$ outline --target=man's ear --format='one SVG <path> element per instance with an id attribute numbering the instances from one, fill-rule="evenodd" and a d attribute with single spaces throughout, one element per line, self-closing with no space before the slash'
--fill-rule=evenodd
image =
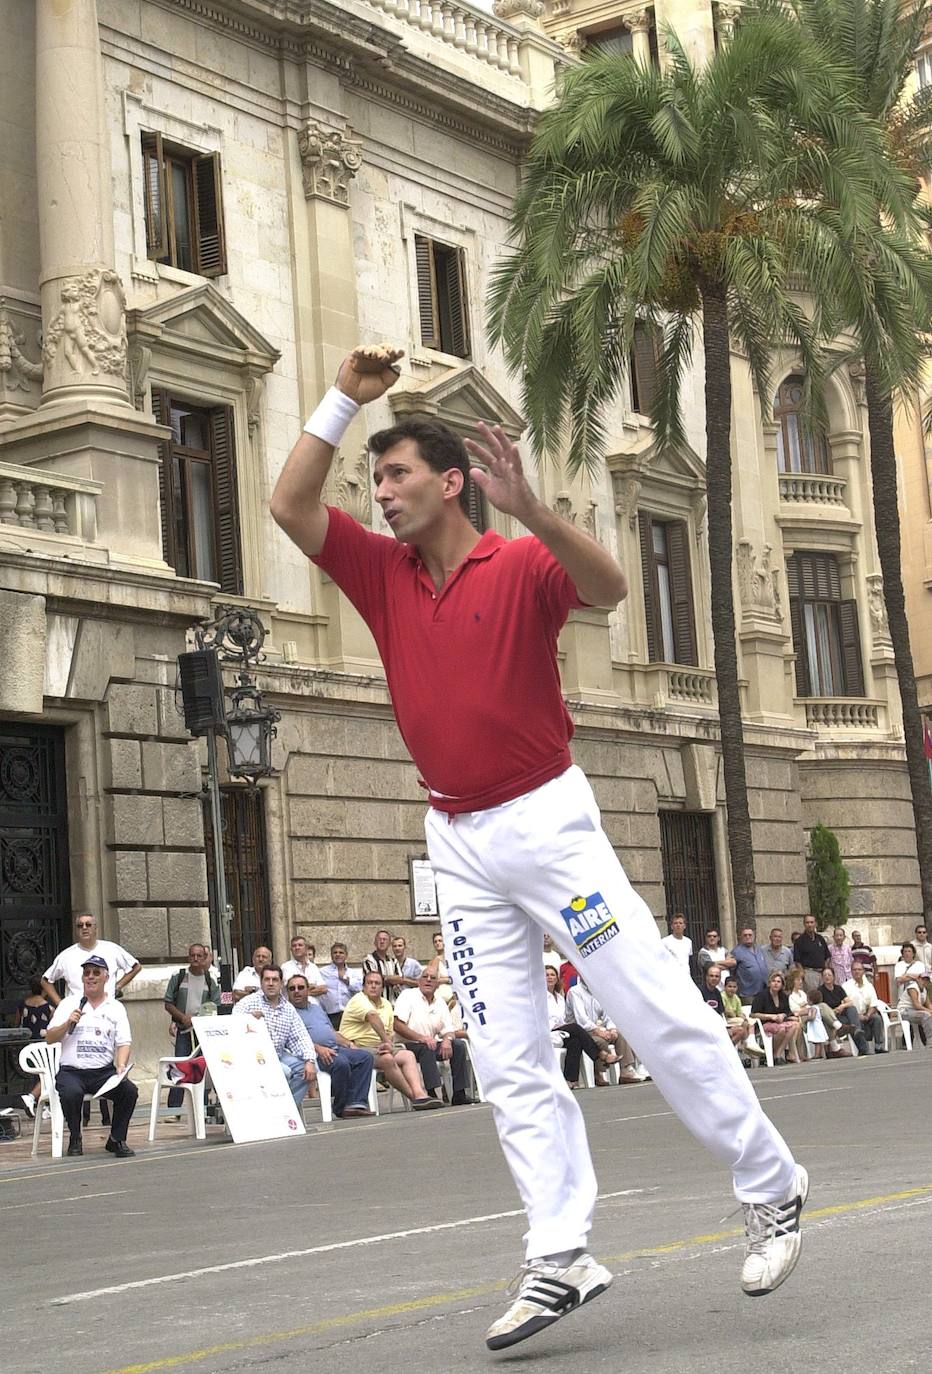
<path id="1" fill-rule="evenodd" d="M 459 468 L 449 468 L 443 473 L 444 483 L 444 498 L 458 499 L 465 484 L 465 476 Z"/>

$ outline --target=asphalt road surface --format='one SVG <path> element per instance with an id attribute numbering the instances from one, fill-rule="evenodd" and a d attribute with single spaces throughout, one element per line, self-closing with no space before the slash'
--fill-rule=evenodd
<path id="1" fill-rule="evenodd" d="M 499 1151 L 489 1109 L 481 1106 L 312 1128 L 306 1138 L 258 1145 L 207 1144 L 153 1149 L 125 1163 L 99 1154 L 0 1172 L 3 1309 L 0 1366 L 11 1373 L 142 1374 L 229 1371 L 442 1374 L 459 1366 L 627 1374 L 774 1374 L 784 1370 L 929 1370 L 932 1352 L 928 1281 L 932 1266 L 932 1171 L 929 1142 L 932 1050 L 754 1072 L 756 1091 L 812 1177 L 802 1257 L 794 1276 L 775 1294 L 751 1301 L 738 1287 L 744 1233 L 725 1172 L 693 1142 L 651 1084 L 580 1092 L 601 1187 L 591 1249 L 617 1276 L 611 1290 L 549 1331 L 496 1356 L 485 1349 L 484 1330 L 506 1305 L 505 1287 L 520 1260 L 523 1219 Z"/>

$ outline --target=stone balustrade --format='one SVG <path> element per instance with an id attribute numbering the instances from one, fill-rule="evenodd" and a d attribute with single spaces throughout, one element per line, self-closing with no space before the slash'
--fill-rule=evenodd
<path id="1" fill-rule="evenodd" d="M 46 534 L 69 536 L 92 544 L 96 538 L 96 501 L 103 484 L 89 479 L 77 478 L 46 470 L 0 462 L 0 526 L 6 532 L 14 528 L 36 531 Z"/>
<path id="2" fill-rule="evenodd" d="M 449 0 L 367 0 L 368 4 L 406 25 L 419 30 L 475 59 L 516 77 L 522 76 L 519 54 L 520 33 L 510 25 L 470 5 Z"/>
<path id="3" fill-rule="evenodd" d="M 847 484 L 845 479 L 825 474 L 797 473 L 779 473 L 779 495 L 781 501 L 792 503 L 806 503 L 844 505 Z"/>
<path id="4" fill-rule="evenodd" d="M 860 700 L 829 698 L 811 698 L 805 700 L 806 721 L 808 726 L 813 729 L 850 730 L 878 730 L 882 728 L 880 703 Z"/>
<path id="5" fill-rule="evenodd" d="M 691 668 L 687 669 L 671 667 L 667 671 L 667 680 L 668 696 L 671 701 L 681 701 L 710 706 L 714 704 L 714 674 L 709 671 Z"/>

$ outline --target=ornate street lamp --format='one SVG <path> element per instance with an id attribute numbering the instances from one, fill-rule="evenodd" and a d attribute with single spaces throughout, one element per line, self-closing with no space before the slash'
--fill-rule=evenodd
<path id="1" fill-rule="evenodd" d="M 279 711 L 264 705 L 261 694 L 250 672 L 263 658 L 261 651 L 266 632 L 257 612 L 249 608 L 219 606 L 216 620 L 196 628 L 195 632 L 199 648 L 216 650 L 221 664 L 238 664 L 237 686 L 232 689 L 232 709 L 226 711 L 226 735 L 230 776 L 243 779 L 253 786 L 258 778 L 268 776 L 274 771 L 271 762 L 271 744 L 277 733 L 276 725 L 281 718 Z"/>

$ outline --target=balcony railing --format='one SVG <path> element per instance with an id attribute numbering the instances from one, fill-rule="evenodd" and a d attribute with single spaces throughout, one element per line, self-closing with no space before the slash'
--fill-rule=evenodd
<path id="1" fill-rule="evenodd" d="M 791 503 L 806 503 L 844 505 L 847 484 L 845 479 L 823 474 L 795 473 L 779 473 L 779 500 Z"/>
<path id="2" fill-rule="evenodd" d="M 0 463 L 0 525 L 5 533 L 22 530 L 42 535 L 66 536 L 92 544 L 96 538 L 96 501 L 103 484 L 92 480 L 73 477 L 47 470 Z"/>
<path id="3" fill-rule="evenodd" d="M 685 669 L 670 667 L 667 671 L 667 690 L 670 701 L 681 701 L 710 706 L 714 703 L 713 689 L 714 681 L 714 673 L 697 669 Z"/>
<path id="4" fill-rule="evenodd" d="M 520 78 L 519 33 L 509 25 L 467 4 L 455 3 L 451 0 L 367 0 L 368 4 L 410 27 L 421 31 L 465 54 L 513 76 Z"/>
<path id="5" fill-rule="evenodd" d="M 845 731 L 882 730 L 881 707 L 879 703 L 874 702 L 832 698 L 813 698 L 805 700 L 806 721 L 809 728 Z"/>

